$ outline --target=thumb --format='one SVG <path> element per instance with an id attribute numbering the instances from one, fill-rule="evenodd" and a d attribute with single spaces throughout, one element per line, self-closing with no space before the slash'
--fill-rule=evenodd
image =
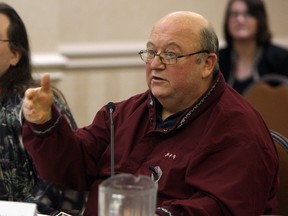
<path id="1" fill-rule="evenodd" d="M 50 75 L 49 73 L 45 73 L 42 77 L 41 82 L 41 91 L 44 93 L 49 93 L 51 90 L 51 86 Z"/>

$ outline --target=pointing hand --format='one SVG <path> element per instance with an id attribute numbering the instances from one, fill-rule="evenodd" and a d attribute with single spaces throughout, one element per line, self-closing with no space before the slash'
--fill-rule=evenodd
<path id="1" fill-rule="evenodd" d="M 30 88 L 26 90 L 25 95 L 23 102 L 23 113 L 26 120 L 32 123 L 38 124 L 42 124 L 50 120 L 52 115 L 51 112 L 51 108 L 54 100 L 53 95 L 53 94 L 50 82 L 50 75 L 47 73 L 45 73 L 42 78 L 41 81 L 41 87 L 35 88 Z"/>

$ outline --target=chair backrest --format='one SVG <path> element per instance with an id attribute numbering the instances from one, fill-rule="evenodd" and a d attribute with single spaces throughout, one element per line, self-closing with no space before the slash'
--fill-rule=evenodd
<path id="1" fill-rule="evenodd" d="M 288 138 L 288 77 L 285 77 L 277 75 L 271 75 L 269 76 L 265 76 L 258 82 L 251 85 L 243 95 L 246 99 L 261 115 L 269 128 L 282 134 Z"/>
<path id="2" fill-rule="evenodd" d="M 280 215 L 286 215 L 288 216 L 288 139 L 279 133 L 275 132 L 276 131 L 271 130 L 271 134 L 277 149 L 279 157 L 279 170 L 280 182 L 280 186 L 278 190 L 277 195 L 279 206 L 279 211 Z"/>

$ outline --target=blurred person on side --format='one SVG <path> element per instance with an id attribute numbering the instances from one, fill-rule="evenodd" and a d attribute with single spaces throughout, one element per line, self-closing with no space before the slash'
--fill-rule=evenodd
<path id="1" fill-rule="evenodd" d="M 16 11 L 9 5 L 0 2 L 0 200 L 27 202 L 35 202 L 40 213 L 53 214 L 65 209 L 74 212 L 80 212 L 84 205 L 85 194 L 70 190 L 63 190 L 59 187 L 40 179 L 39 178 L 32 160 L 25 148 L 22 141 L 22 119 L 20 113 L 23 99 L 25 91 L 30 87 L 35 87 L 40 85 L 32 78 L 32 71 L 30 59 L 30 49 L 28 37 L 25 25 Z M 53 93 L 55 96 L 55 106 L 67 119 L 73 129 L 77 128 L 68 106 L 63 96 L 60 91 L 54 88 Z"/>
<path id="2" fill-rule="evenodd" d="M 285 77 L 288 77 L 288 51 L 286 48 L 276 45 L 271 42 L 272 35 L 269 27 L 268 18 L 265 6 L 263 0 L 229 0 L 226 10 L 224 21 L 224 35 L 226 42 L 226 46 L 220 49 L 219 56 L 219 61 L 220 69 L 224 76 L 226 81 L 238 92 L 242 95 L 250 85 L 260 80 L 264 76 L 268 74 L 278 74 Z"/>
<path id="3" fill-rule="evenodd" d="M 146 64 L 146 79 L 148 90 L 115 104 L 113 115 L 115 138 L 115 174 L 128 173 L 135 175 L 149 175 L 158 185 L 156 214 L 163 216 L 172 215 L 176 216 L 185 215 L 236 216 L 270 214 L 277 214 L 277 204 L 276 193 L 278 185 L 278 156 L 269 131 L 260 115 L 236 92 L 226 83 L 218 67 L 218 39 L 210 23 L 201 15 L 187 11 L 177 11 L 169 14 L 160 19 L 153 27 L 145 49 L 139 52 L 140 57 Z M 50 181 L 78 189 L 90 189 L 84 216 L 98 216 L 98 185 L 111 176 L 110 112 L 108 106 L 104 106 L 97 112 L 91 125 L 73 131 L 61 114 L 54 108 L 49 73 L 42 76 L 41 87 L 27 89 L 23 103 L 23 113 L 26 120 L 23 126 L 23 136 L 24 144 L 34 160 L 40 176 Z M 53 161 L 48 160 L 55 154 Z"/>

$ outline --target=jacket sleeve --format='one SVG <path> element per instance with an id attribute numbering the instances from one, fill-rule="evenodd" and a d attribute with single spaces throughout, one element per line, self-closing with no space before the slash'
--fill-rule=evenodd
<path id="1" fill-rule="evenodd" d="M 82 190 L 86 190 L 97 175 L 97 163 L 95 162 L 108 145 L 109 130 L 106 130 L 106 121 L 102 115 L 97 115 L 97 121 L 102 123 L 95 126 L 94 123 L 87 127 L 75 130 L 72 129 L 65 116 L 58 111 L 54 106 L 52 110 L 52 119 L 44 124 L 42 125 L 36 125 L 28 122 L 24 122 L 22 134 L 24 144 L 34 161 L 38 172 L 41 177 L 46 180 L 75 189 Z M 73 179 L 69 177 L 73 175 Z"/>

